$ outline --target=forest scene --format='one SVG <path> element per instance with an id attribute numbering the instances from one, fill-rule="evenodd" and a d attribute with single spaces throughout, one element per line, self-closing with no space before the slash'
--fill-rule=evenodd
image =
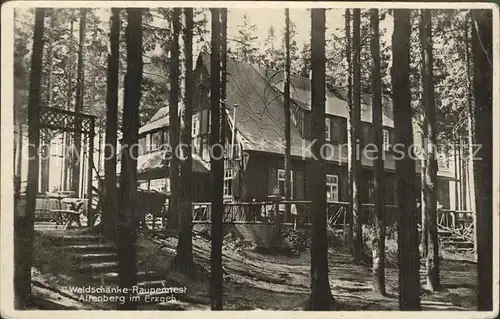
<path id="1" fill-rule="evenodd" d="M 494 311 L 493 226 L 493 142 L 493 6 L 482 9 L 292 8 L 260 8 L 155 7 L 13 8 L 13 155 L 12 179 L 14 183 L 14 310 L 189 310 L 478 311 Z"/>

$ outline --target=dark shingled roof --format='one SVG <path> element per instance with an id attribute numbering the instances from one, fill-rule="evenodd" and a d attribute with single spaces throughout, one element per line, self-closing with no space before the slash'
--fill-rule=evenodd
<path id="1" fill-rule="evenodd" d="M 290 93 L 291 97 L 298 105 L 307 110 L 311 110 L 311 79 L 296 75 L 290 75 L 291 84 Z M 348 116 L 347 89 L 338 87 L 331 90 L 327 90 L 327 94 L 325 104 L 325 113 L 336 116 L 347 118 Z M 284 80 L 284 75 L 283 71 L 279 71 L 267 69 L 261 69 L 261 73 L 265 75 L 266 79 L 274 85 L 278 91 L 283 92 Z M 372 123 L 372 118 L 371 95 L 362 92 L 361 97 L 361 120 L 368 123 Z M 383 112 L 383 126 L 394 127 L 392 99 L 382 98 Z"/>
<path id="2" fill-rule="evenodd" d="M 227 106 L 229 114 L 233 115 L 233 105 L 237 103 L 236 118 L 236 126 L 244 149 L 274 153 L 283 154 L 285 139 L 284 133 L 285 119 L 283 105 L 280 95 L 255 65 L 232 59 L 227 60 Z M 302 156 L 302 143 L 309 144 L 301 135 L 297 127 L 292 124 L 291 129 L 291 156 Z M 210 55 L 202 52 L 199 57 L 197 65 L 205 67 L 210 74 Z"/>
<path id="3" fill-rule="evenodd" d="M 166 158 L 167 156 L 167 150 L 159 150 L 153 152 L 147 153 L 139 156 L 137 163 L 137 171 L 139 174 L 158 169 L 165 169 L 168 161 Z M 195 154 L 193 154 L 192 159 L 192 171 L 195 172 L 207 173 L 210 169 L 209 163 L 206 162 L 199 157 Z M 117 171 L 120 172 L 121 170 L 121 162 L 122 161 L 118 160 L 117 165 Z"/>

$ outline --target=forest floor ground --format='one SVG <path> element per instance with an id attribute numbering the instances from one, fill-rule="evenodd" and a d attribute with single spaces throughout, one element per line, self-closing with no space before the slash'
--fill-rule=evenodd
<path id="1" fill-rule="evenodd" d="M 290 255 L 263 253 L 230 239 L 225 239 L 223 250 L 224 286 L 224 310 L 250 310 L 254 309 L 279 310 L 301 310 L 309 295 L 310 275 L 310 254 L 306 251 L 299 255 Z M 329 249 L 328 254 L 330 272 L 329 276 L 332 293 L 340 309 L 347 310 L 398 310 L 398 271 L 389 258 L 386 268 L 386 276 L 387 296 L 382 296 L 372 291 L 373 278 L 370 265 L 355 265 L 345 248 L 338 245 Z M 177 239 L 173 238 L 164 238 L 140 235 L 138 239 L 138 269 L 143 270 L 153 270 L 161 274 L 171 286 L 186 286 L 188 301 L 182 307 L 186 309 L 209 309 L 210 241 L 197 234 L 193 238 L 193 251 L 197 270 L 194 279 L 189 278 L 172 269 Z M 422 309 L 427 310 L 475 310 L 475 302 L 476 264 L 470 261 L 471 257 L 442 250 L 441 281 L 443 289 L 435 293 L 422 289 Z M 35 251 L 35 262 L 34 281 L 52 287 L 59 288 L 71 285 L 85 285 L 81 278 L 72 275 L 71 269 L 61 270 L 54 263 L 56 258 L 63 269 L 67 259 L 60 255 L 54 256 L 50 241 L 39 240 Z M 80 304 L 70 297 L 67 302 L 76 308 L 93 309 L 92 305 Z M 153 304 L 145 304 L 142 309 L 162 309 Z M 54 291 L 61 290 L 48 288 L 45 292 L 49 295 Z M 103 308 L 112 308 L 112 305 L 98 305 Z M 37 233 L 39 239 L 43 237 L 43 233 Z M 60 296 L 56 299 L 66 299 Z"/>

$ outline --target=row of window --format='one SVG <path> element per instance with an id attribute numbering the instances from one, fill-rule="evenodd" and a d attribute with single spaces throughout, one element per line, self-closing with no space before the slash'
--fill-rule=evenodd
<path id="1" fill-rule="evenodd" d="M 339 197 L 339 184 L 338 175 L 326 174 L 327 200 L 338 201 Z M 235 177 L 234 170 L 232 166 L 230 161 L 225 161 L 224 179 L 224 183 L 223 190 L 224 197 L 229 197 L 233 196 L 232 189 L 232 184 Z M 278 169 L 277 182 L 281 196 L 285 194 L 285 170 L 281 169 Z M 293 193 L 294 187 L 293 171 L 290 171 L 290 180 L 291 188 L 290 193 L 292 199 L 294 195 Z"/>
<path id="2" fill-rule="evenodd" d="M 326 174 L 327 200 L 338 201 L 339 197 L 339 184 L 338 175 Z M 284 169 L 278 169 L 278 176 L 277 180 L 279 189 L 282 196 L 285 192 L 285 179 L 286 175 Z M 293 192 L 294 189 L 293 184 L 294 179 L 293 178 L 293 171 L 290 171 L 290 180 L 291 188 L 290 195 L 292 199 L 294 195 Z"/>
<path id="3" fill-rule="evenodd" d="M 336 138 L 342 136 L 343 133 L 345 129 L 342 128 L 340 123 L 337 121 L 332 121 L 332 119 L 326 116 L 325 121 L 325 140 L 328 141 L 332 141 L 332 137 Z M 387 129 L 383 129 L 383 149 L 387 151 L 390 147 L 390 135 L 388 130 Z M 337 139 L 333 141 L 339 142 L 339 140 Z"/>
<path id="4" fill-rule="evenodd" d="M 138 188 L 144 190 L 153 190 L 165 192 L 170 192 L 170 180 L 167 178 L 159 178 L 161 179 L 143 180 L 138 181 Z"/>
<path id="5" fill-rule="evenodd" d="M 139 140 L 144 153 L 152 152 L 160 149 L 163 144 L 168 144 L 169 140 L 168 134 L 166 130 L 162 130 L 147 135 Z M 325 120 L 325 140 L 328 141 L 340 142 L 344 141 L 344 135 L 347 134 L 346 129 L 340 122 L 331 120 L 328 116 Z M 192 123 L 192 136 L 197 138 L 201 133 L 201 124 L 199 115 L 194 115 Z M 389 150 L 390 144 L 390 135 L 388 129 L 383 129 L 383 144 L 384 150 Z M 194 145 L 196 150 L 200 145 Z M 207 128 L 210 129 L 210 122 Z"/>
<path id="6" fill-rule="evenodd" d="M 225 165 L 224 176 L 223 193 L 225 200 L 231 200 L 233 196 L 233 184 L 235 176 L 235 171 L 230 161 L 226 161 Z M 161 179 L 145 180 L 139 181 L 139 189 L 150 190 L 154 190 L 170 192 L 170 180 L 167 178 L 159 178 Z M 338 175 L 330 174 L 326 174 L 326 192 L 327 200 L 332 201 L 339 201 L 339 179 Z M 388 204 L 393 204 L 396 197 L 396 181 L 393 179 L 386 179 L 384 195 Z M 373 202 L 374 190 L 373 179 L 369 178 L 365 180 L 367 192 L 363 192 L 363 202 Z M 285 170 L 279 168 L 277 178 L 277 182 L 279 187 L 280 195 L 284 197 L 285 179 Z M 291 198 L 294 198 L 294 187 L 293 170 L 290 173 L 291 181 Z"/>

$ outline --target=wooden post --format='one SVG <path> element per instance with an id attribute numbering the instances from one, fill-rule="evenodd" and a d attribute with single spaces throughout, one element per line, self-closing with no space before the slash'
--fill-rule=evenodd
<path id="1" fill-rule="evenodd" d="M 276 194 L 274 200 L 274 212 L 273 221 L 275 232 L 276 243 L 277 243 L 280 236 L 281 229 L 280 228 L 280 217 L 279 212 L 280 198 L 280 194 Z"/>
<path id="2" fill-rule="evenodd" d="M 95 221 L 94 217 L 92 210 L 92 188 L 93 162 L 94 140 L 95 134 L 94 130 L 95 126 L 94 119 L 92 119 L 90 126 L 90 132 L 88 136 L 89 143 L 88 154 L 87 180 L 87 196 L 88 200 L 87 215 L 87 226 L 92 227 Z M 102 220 L 102 215 L 101 218 Z"/>
<path id="3" fill-rule="evenodd" d="M 299 222 L 300 224 L 299 217 L 299 211 L 300 210 L 296 209 L 296 213 L 298 214 L 295 215 L 294 224 L 294 230 L 297 230 L 299 227 Z"/>

